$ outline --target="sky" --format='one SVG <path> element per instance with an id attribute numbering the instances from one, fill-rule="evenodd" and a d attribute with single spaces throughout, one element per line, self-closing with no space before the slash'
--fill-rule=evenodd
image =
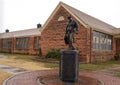
<path id="1" fill-rule="evenodd" d="M 9 29 L 11 31 L 15 31 L 27 29 L 36 28 L 38 23 L 44 25 L 44 24 L 55 8 L 59 3 L 61 1 L 83 12 L 107 23 L 115 27 L 120 28 L 120 4 L 119 6 L 120 0 L 0 0 L 0 33 L 5 32 L 6 29 Z"/>

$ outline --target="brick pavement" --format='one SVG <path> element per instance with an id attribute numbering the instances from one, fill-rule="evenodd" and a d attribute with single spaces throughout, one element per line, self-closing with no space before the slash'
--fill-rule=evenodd
<path id="1" fill-rule="evenodd" d="M 57 70 L 48 70 L 50 71 L 47 70 L 45 71 L 39 71 L 27 72 L 19 74 L 16 75 L 6 80 L 2 85 L 38 85 L 37 81 L 36 81 L 39 76 L 53 75 L 57 74 L 57 76 L 59 71 Z M 85 76 L 95 78 L 102 81 L 103 83 L 104 81 L 104 85 L 120 85 L 120 78 L 111 76 L 110 75 L 106 75 L 99 72 L 81 72 L 78 74 Z"/>

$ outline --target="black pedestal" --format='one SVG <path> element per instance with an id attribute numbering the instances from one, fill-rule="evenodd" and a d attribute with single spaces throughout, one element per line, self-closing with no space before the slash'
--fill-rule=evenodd
<path id="1" fill-rule="evenodd" d="M 62 50 L 61 52 L 60 67 L 60 72 L 59 70 L 60 74 L 59 75 L 61 80 L 67 82 L 74 82 L 78 80 L 79 73 L 78 75 L 79 69 L 79 65 L 78 60 L 79 52 L 76 50 Z"/>

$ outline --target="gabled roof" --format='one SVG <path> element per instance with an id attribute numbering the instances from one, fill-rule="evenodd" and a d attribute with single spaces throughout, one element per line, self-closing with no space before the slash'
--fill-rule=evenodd
<path id="1" fill-rule="evenodd" d="M 11 32 L 5 33 L 0 33 L 0 38 L 6 38 L 19 37 L 23 37 L 35 35 L 40 35 L 42 33 L 39 31 L 40 29 L 35 28 L 33 29 L 29 29 L 18 31 Z"/>
<path id="2" fill-rule="evenodd" d="M 115 30 L 118 28 L 113 27 L 113 26 L 106 23 L 95 18 L 91 16 L 76 9 L 62 2 L 60 2 L 56 8 L 46 22 L 43 27 L 44 30 L 45 27 L 49 22 L 55 14 L 58 9 L 62 6 L 63 7 L 72 15 L 82 24 L 84 25 L 82 26 L 85 26 L 87 28 L 93 28 L 91 29 L 106 33 L 114 35 L 114 34 L 118 34 L 118 31 Z"/>

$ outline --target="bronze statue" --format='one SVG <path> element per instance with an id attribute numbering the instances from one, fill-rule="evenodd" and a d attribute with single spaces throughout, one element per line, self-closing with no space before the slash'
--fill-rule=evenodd
<path id="1" fill-rule="evenodd" d="M 78 25 L 76 21 L 71 18 L 73 17 L 69 16 L 68 18 L 68 22 L 66 28 L 64 40 L 65 40 L 65 44 L 68 45 L 70 50 L 74 50 L 75 49 L 72 43 L 73 43 L 74 39 L 74 35 L 75 33 L 78 34 Z"/>

